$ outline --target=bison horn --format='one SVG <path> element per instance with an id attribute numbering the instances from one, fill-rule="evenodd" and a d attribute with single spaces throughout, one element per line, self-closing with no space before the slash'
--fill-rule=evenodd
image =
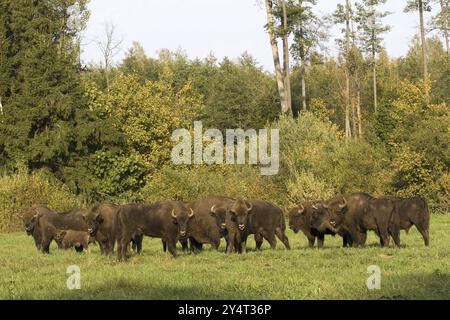
<path id="1" fill-rule="evenodd" d="M 347 202 L 345 198 L 343 197 L 342 196 L 343 202 L 343 204 L 341 204 L 338 206 L 342 209 L 346 207 L 347 206 Z"/>
<path id="2" fill-rule="evenodd" d="M 302 205 L 300 205 L 301 207 L 298 211 L 299 214 L 303 213 L 305 210 L 304 206 Z"/>
<path id="3" fill-rule="evenodd" d="M 313 203 L 312 206 L 313 209 L 318 210 L 319 210 L 319 208 L 317 204 L 315 203 Z"/>
<path id="4" fill-rule="evenodd" d="M 194 212 L 192 208 L 190 208 L 189 218 L 192 218 L 194 216 Z"/>
<path id="5" fill-rule="evenodd" d="M 174 208 L 171 213 L 172 218 L 177 219 L 177 216 L 175 215 Z"/>
<path id="6" fill-rule="evenodd" d="M 247 202 L 247 211 L 251 211 L 253 208 L 253 204 L 252 204 L 249 202 Z"/>
<path id="7" fill-rule="evenodd" d="M 210 210 L 212 213 L 216 213 L 216 205 L 213 205 Z"/>

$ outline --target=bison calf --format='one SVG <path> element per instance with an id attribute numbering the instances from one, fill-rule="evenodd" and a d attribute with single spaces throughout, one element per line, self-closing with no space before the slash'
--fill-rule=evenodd
<path id="1" fill-rule="evenodd" d="M 57 232 L 55 239 L 62 248 L 66 250 L 71 248 L 75 248 L 77 252 L 85 250 L 90 254 L 90 248 L 88 244 L 95 243 L 95 239 L 91 236 L 90 236 L 88 232 L 81 231 L 67 230 L 62 230 Z"/>

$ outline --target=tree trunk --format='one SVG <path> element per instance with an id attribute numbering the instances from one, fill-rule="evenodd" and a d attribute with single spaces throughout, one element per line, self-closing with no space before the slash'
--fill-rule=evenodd
<path id="1" fill-rule="evenodd" d="M 373 86 L 374 104 L 374 110 L 376 114 L 378 111 L 378 102 L 377 85 L 377 79 L 376 64 L 375 57 L 373 60 Z"/>
<path id="2" fill-rule="evenodd" d="M 301 80 L 302 98 L 302 106 L 303 110 L 307 110 L 306 97 L 306 82 L 305 78 L 306 68 L 304 59 L 302 57 L 301 62 Z"/>
<path id="3" fill-rule="evenodd" d="M 425 82 L 428 78 L 428 68 L 427 53 L 427 49 L 425 33 L 424 12 L 423 2 L 424 1 L 420 0 L 418 2 L 419 7 L 420 25 L 421 40 L 422 48 L 423 69 L 423 76 Z"/>
<path id="4" fill-rule="evenodd" d="M 345 97 L 346 101 L 345 112 L 345 134 L 347 138 L 352 136 L 351 132 L 350 121 L 350 106 L 351 102 L 350 89 L 350 63 L 349 59 L 350 55 L 350 5 L 349 0 L 346 0 L 346 29 L 345 33 L 346 33 L 345 49 L 346 71 L 346 88 Z"/>
<path id="5" fill-rule="evenodd" d="M 267 13 L 267 26 L 270 39 L 272 54 L 274 62 L 275 72 L 277 83 L 280 99 L 281 105 L 281 109 L 282 113 L 289 113 L 289 108 L 287 104 L 286 95 L 287 97 L 284 81 L 283 70 L 282 72 L 281 66 L 278 48 L 277 42 L 274 29 L 273 6 L 272 0 L 265 0 L 265 4 Z"/>
<path id="6" fill-rule="evenodd" d="M 288 29 L 287 20 L 287 14 L 285 2 L 284 0 L 281 0 L 283 13 L 283 26 L 285 32 L 283 36 L 283 42 L 284 64 L 284 72 L 286 95 L 286 102 L 289 114 L 292 112 L 292 98 L 291 94 L 290 71 L 290 59 L 288 39 L 287 27 Z"/>
<path id="7" fill-rule="evenodd" d="M 360 86 L 358 86 L 357 97 L 357 107 L 358 125 L 358 132 L 359 138 L 362 138 L 363 134 L 362 125 L 361 104 L 361 90 Z"/>
<path id="8" fill-rule="evenodd" d="M 448 21 L 449 19 L 447 15 L 448 9 L 444 3 L 444 0 L 440 0 L 441 12 L 442 16 L 443 14 L 444 27 L 444 36 L 446 48 L 446 51 L 448 55 L 450 54 L 449 47 L 449 30 Z"/>

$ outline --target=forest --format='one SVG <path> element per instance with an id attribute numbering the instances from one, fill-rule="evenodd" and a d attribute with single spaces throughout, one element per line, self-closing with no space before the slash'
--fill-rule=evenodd
<path id="1" fill-rule="evenodd" d="M 106 28 L 104 38 L 100 46 L 104 59 L 98 64 L 86 64 L 81 60 L 82 35 L 89 18 L 88 0 L 1 0 L 0 9 L 0 232 L 21 231 L 21 214 L 33 204 L 46 205 L 57 210 L 67 210 L 106 201 L 117 203 L 187 200 L 214 194 L 266 200 L 285 207 L 307 200 L 328 198 L 338 193 L 365 191 L 372 194 L 388 194 L 407 197 L 419 195 L 427 199 L 432 213 L 450 213 L 450 77 L 449 26 L 450 4 L 448 0 L 405 0 L 405 12 L 414 12 L 419 27 L 406 55 L 393 59 L 383 46 L 383 37 L 391 28 L 382 20 L 390 13 L 380 10 L 386 0 L 342 0 L 332 15 L 321 17 L 314 12 L 315 0 L 265 0 L 260 2 L 267 13 L 267 45 L 272 47 L 275 71 L 267 73 L 247 51 L 238 57 L 219 59 L 212 55 L 191 60 L 183 50 L 173 52 L 162 48 L 156 57 L 149 56 L 140 43 L 135 42 L 120 62 L 113 61 L 118 43 L 112 26 Z M 202 121 L 205 127 L 223 130 L 237 128 L 276 128 L 280 130 L 280 173 L 274 176 L 262 176 L 258 167 L 250 165 L 176 166 L 171 162 L 172 132 L 179 128 L 193 128 L 194 121 Z M 336 56 L 327 54 L 324 45 L 329 37 L 329 27 L 337 25 L 342 29 L 340 38 L 335 39 L 340 49 Z M 430 15 L 432 7 L 439 13 Z"/>

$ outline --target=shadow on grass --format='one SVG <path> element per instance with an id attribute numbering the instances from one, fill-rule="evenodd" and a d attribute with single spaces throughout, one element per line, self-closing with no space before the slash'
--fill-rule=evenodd
<path id="1" fill-rule="evenodd" d="M 116 299 L 123 300 L 235 300 L 274 299 L 270 291 L 261 296 L 251 293 L 247 287 L 245 295 L 238 284 L 221 284 L 220 287 L 195 285 L 188 286 L 172 284 L 165 286 L 158 284 L 132 281 L 123 278 L 114 280 L 114 282 L 88 286 L 79 290 L 54 290 L 46 293 L 45 299 L 70 300 L 112 300 Z M 378 291 L 369 291 L 361 296 L 346 296 L 341 298 L 350 299 L 393 300 L 412 300 L 416 299 L 437 300 L 450 300 L 450 273 L 446 273 L 439 270 L 424 274 L 412 274 L 401 276 L 390 276 L 382 279 L 382 288 Z M 300 294 L 303 299 L 314 299 L 318 296 L 307 296 Z M 320 299 L 327 299 L 326 295 Z M 337 299 L 334 295 L 331 299 Z"/>
<path id="2" fill-rule="evenodd" d="M 378 299 L 389 300 L 405 300 L 414 299 L 437 300 L 450 300 L 450 273 L 439 270 L 435 270 L 429 273 L 417 273 L 400 276 L 391 276 L 383 281 L 382 282 L 382 289 Z"/>

